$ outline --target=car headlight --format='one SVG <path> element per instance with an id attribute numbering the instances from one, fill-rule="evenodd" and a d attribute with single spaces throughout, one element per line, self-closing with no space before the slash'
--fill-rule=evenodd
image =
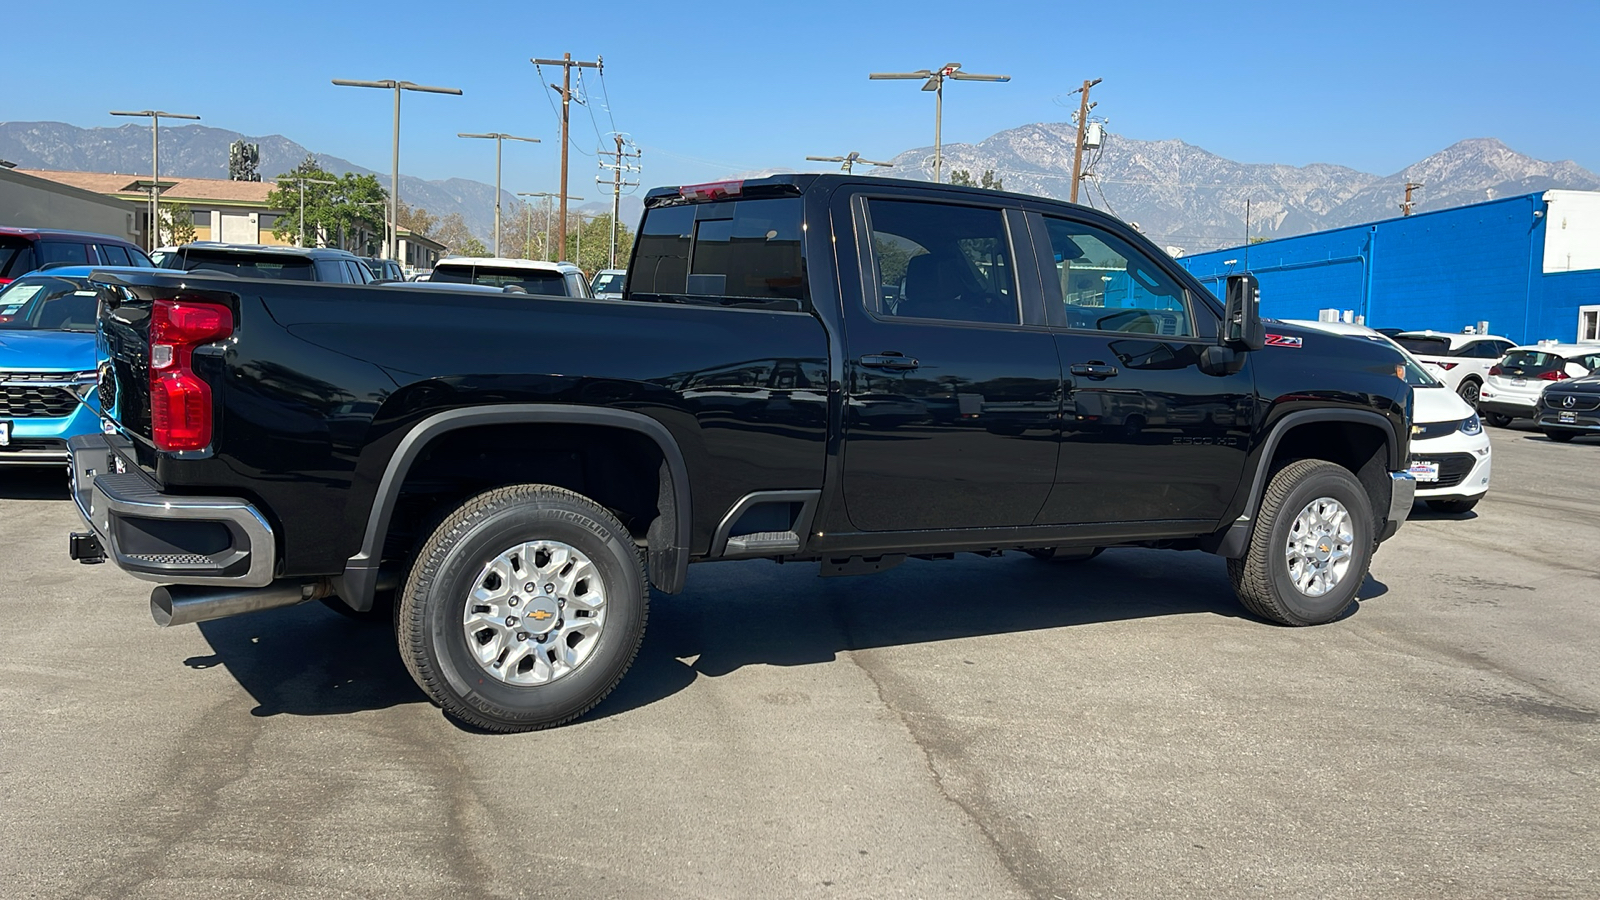
<path id="1" fill-rule="evenodd" d="M 1462 434 L 1469 435 L 1476 435 L 1482 433 L 1483 430 L 1480 418 L 1477 414 L 1474 414 L 1461 421 L 1459 430 Z"/>

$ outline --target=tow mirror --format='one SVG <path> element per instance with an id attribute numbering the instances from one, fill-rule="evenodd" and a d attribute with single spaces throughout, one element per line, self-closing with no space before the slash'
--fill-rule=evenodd
<path id="1" fill-rule="evenodd" d="M 1259 311 L 1260 284 L 1253 275 L 1245 274 L 1228 275 L 1226 286 L 1222 342 L 1226 346 L 1243 350 L 1261 350 L 1265 345 L 1265 333 Z"/>

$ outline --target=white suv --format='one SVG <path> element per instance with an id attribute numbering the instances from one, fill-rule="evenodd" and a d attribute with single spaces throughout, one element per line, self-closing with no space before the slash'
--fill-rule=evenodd
<path id="1" fill-rule="evenodd" d="M 1401 348 L 1409 363 L 1405 368 L 1405 379 L 1413 389 L 1414 406 L 1412 419 L 1409 469 L 1416 482 L 1416 500 L 1425 502 L 1433 510 L 1446 513 L 1463 513 L 1472 509 L 1487 492 L 1491 475 L 1491 445 L 1475 410 L 1410 353 Z M 1394 340 L 1360 325 L 1303 321 L 1291 323 L 1343 335 L 1395 344 Z"/>
<path id="2" fill-rule="evenodd" d="M 429 281 L 435 283 L 476 284 L 502 288 L 520 289 L 531 294 L 585 298 L 592 297 L 583 271 L 573 263 L 540 261 L 512 258 L 472 257 L 450 257 L 437 261 L 429 276 Z"/>
<path id="3" fill-rule="evenodd" d="M 1429 331 L 1416 331 L 1397 334 L 1393 339 L 1422 363 L 1430 372 L 1476 409 L 1479 404 L 1479 395 L 1491 366 L 1516 345 L 1511 340 L 1499 336 Z"/>
<path id="4" fill-rule="evenodd" d="M 1564 344 L 1552 342 L 1516 347 L 1490 369 L 1481 391 L 1479 407 L 1488 423 L 1498 427 L 1509 425 L 1513 418 L 1535 418 L 1543 389 L 1553 383 L 1583 376 L 1600 369 L 1600 344 Z"/>

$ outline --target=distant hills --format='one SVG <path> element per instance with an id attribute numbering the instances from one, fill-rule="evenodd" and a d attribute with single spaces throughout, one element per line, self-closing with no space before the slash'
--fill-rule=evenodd
<path id="1" fill-rule="evenodd" d="M 1108 133 L 1101 151 L 1087 156 L 1086 170 L 1095 174 L 1080 189 L 1079 201 L 1112 210 L 1118 217 L 1135 222 L 1157 243 L 1196 252 L 1245 243 L 1245 201 L 1250 200 L 1250 236 L 1276 238 L 1397 217 L 1407 181 L 1425 185 L 1414 196 L 1413 213 L 1459 206 L 1495 198 L 1550 189 L 1600 190 L 1600 176 L 1571 162 L 1545 162 L 1520 154 L 1494 138 L 1466 139 L 1386 177 L 1332 164 L 1289 165 L 1238 163 L 1178 140 L 1144 141 Z M 1068 123 L 1040 123 L 1003 131 L 977 144 L 946 144 L 943 149 L 945 171 L 967 169 L 975 178 L 990 168 L 1003 178 L 1005 189 L 1065 199 L 1069 196 L 1075 127 Z M 874 170 L 873 175 L 931 179 L 931 146 L 908 151 L 893 158 L 894 168 Z"/>
<path id="2" fill-rule="evenodd" d="M 1413 211 L 1422 212 L 1546 189 L 1600 190 L 1600 176 L 1571 162 L 1546 162 L 1523 155 L 1493 138 L 1466 139 L 1386 177 L 1332 164 L 1297 166 L 1235 162 L 1179 140 L 1144 141 L 1108 133 L 1101 150 L 1089 156 L 1090 178 L 1078 198 L 1134 222 L 1158 244 L 1194 253 L 1245 242 L 1245 200 L 1250 200 L 1250 236 L 1276 238 L 1398 216 L 1406 182 L 1420 182 Z M 22 167 L 141 174 L 149 169 L 148 126 L 82 128 L 55 122 L 0 122 L 0 156 Z M 1010 190 L 1064 199 L 1068 197 L 1075 130 L 1070 123 L 1038 123 L 1005 130 L 975 144 L 945 144 L 945 170 L 966 169 L 975 176 L 992 168 Z M 331 155 L 317 153 L 281 135 L 251 136 L 201 125 L 167 126 L 162 131 L 163 173 L 178 176 L 225 178 L 229 143 L 242 139 L 260 145 L 263 178 L 290 170 L 310 154 L 328 171 L 374 174 L 387 186 L 388 176 Z M 493 185 L 460 177 L 435 182 L 402 175 L 402 200 L 440 217 L 459 212 L 472 231 L 487 240 L 493 229 Z M 930 180 L 932 146 L 912 149 L 893 157 L 894 168 L 872 170 L 873 175 Z M 632 226 L 642 214 L 642 192 L 623 199 L 622 220 Z M 588 202 L 579 209 L 608 212 L 608 203 Z M 519 199 L 505 191 L 502 203 L 511 207 Z"/>

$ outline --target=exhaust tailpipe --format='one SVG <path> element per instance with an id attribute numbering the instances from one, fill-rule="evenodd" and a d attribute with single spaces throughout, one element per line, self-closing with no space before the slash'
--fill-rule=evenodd
<path id="1" fill-rule="evenodd" d="M 265 587 L 248 589 L 184 585 L 166 585 L 157 587 L 152 591 L 150 605 L 152 617 L 159 626 L 166 627 L 196 623 L 264 610 L 290 606 L 328 595 L 330 586 L 324 580 L 315 582 L 279 581 Z"/>

